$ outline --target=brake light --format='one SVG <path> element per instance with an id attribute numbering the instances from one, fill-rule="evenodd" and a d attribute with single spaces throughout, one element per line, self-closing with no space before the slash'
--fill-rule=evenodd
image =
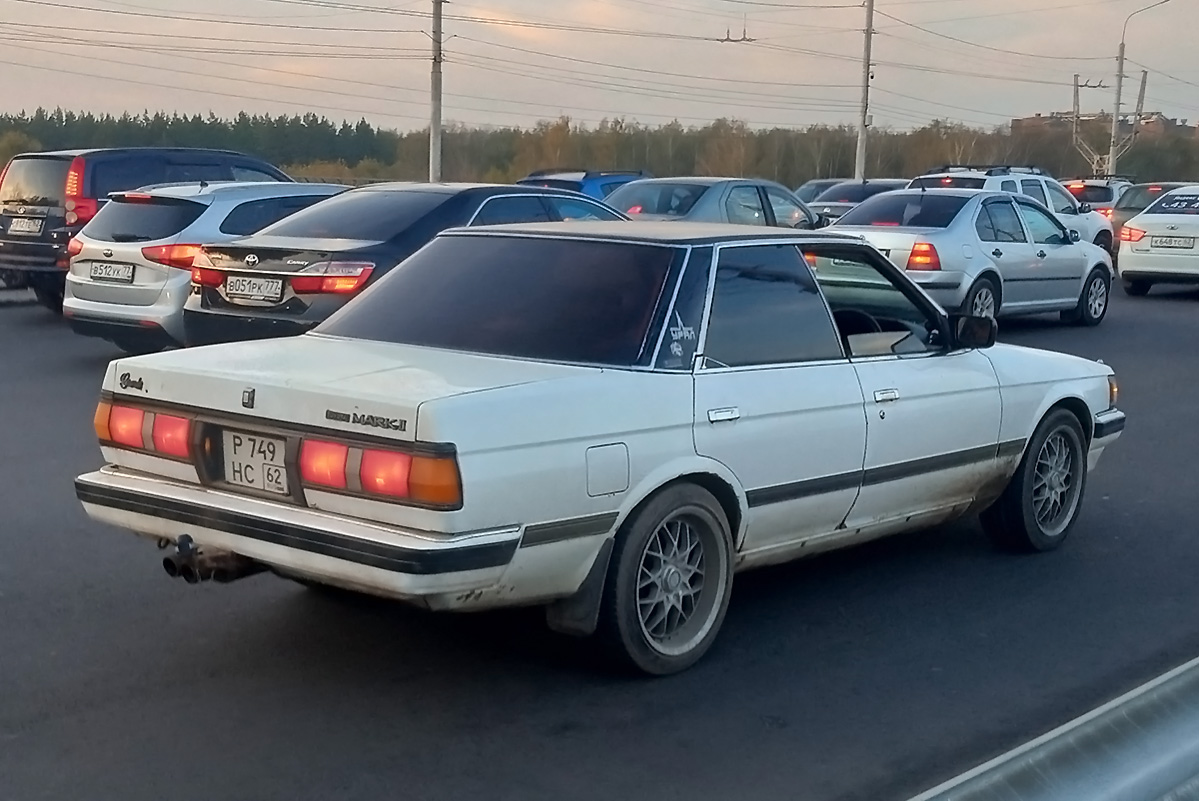
<path id="1" fill-rule="evenodd" d="M 348 446 L 319 440 L 304 440 L 301 446 L 300 457 L 301 477 L 305 483 L 340 489 L 347 489 L 346 469 L 348 458 Z"/>
<path id="2" fill-rule="evenodd" d="M 1124 226 L 1120 232 L 1120 241 L 1135 243 L 1140 241 L 1145 237 L 1146 232 L 1140 229 Z"/>
<path id="3" fill-rule="evenodd" d="M 952 183 L 953 179 L 950 177 L 945 177 L 941 179 L 941 183 L 947 185 Z"/>
<path id="4" fill-rule="evenodd" d="M 189 419 L 165 414 L 155 414 L 152 427 L 152 440 L 155 451 L 167 455 L 185 459 L 190 458 L 190 434 L 191 428 Z"/>
<path id="5" fill-rule="evenodd" d="M 1113 208 L 1105 208 L 1098 210 L 1101 214 L 1110 220 L 1113 216 Z"/>
<path id="6" fill-rule="evenodd" d="M 120 445 L 140 449 L 145 448 L 143 433 L 145 412 L 138 408 L 125 406 L 113 405 L 110 409 L 107 422 L 109 436 L 107 440 Z"/>
<path id="7" fill-rule="evenodd" d="M 1162 186 L 1150 186 L 1147 190 L 1151 193 L 1156 193 L 1162 191 Z"/>
<path id="8" fill-rule="evenodd" d="M 192 267 L 191 271 L 192 283 L 195 285 L 215 288 L 220 287 L 224 280 L 224 274 L 218 270 L 199 267 Z"/>
<path id="9" fill-rule="evenodd" d="M 201 245 L 191 244 L 174 244 L 172 245 L 148 246 L 141 249 L 143 257 L 152 262 L 182 269 L 192 269 L 195 258 L 201 251 Z"/>
<path id="10" fill-rule="evenodd" d="M 291 279 L 292 290 L 297 294 L 314 294 L 318 293 L 337 294 L 351 294 L 361 289 L 369 279 L 375 265 L 371 262 L 350 262 L 325 262 L 311 265 Z"/>
<path id="11" fill-rule="evenodd" d="M 365 492 L 403 498 L 409 497 L 410 491 L 409 484 L 413 457 L 404 453 L 368 449 L 363 451 L 359 475 L 362 488 Z"/>
<path id="12" fill-rule="evenodd" d="M 907 270 L 935 271 L 941 269 L 939 255 L 934 246 L 929 243 L 918 242 L 913 245 L 906 267 Z"/>
<path id="13" fill-rule="evenodd" d="M 94 217 L 98 209 L 98 204 L 95 199 L 83 197 L 83 190 L 86 162 L 82 157 L 75 157 L 70 164 L 64 188 L 66 215 L 65 221 L 68 226 L 72 226 L 85 223 Z"/>
<path id="14" fill-rule="evenodd" d="M 71 238 L 68 243 L 67 252 L 68 256 L 73 258 L 82 252 L 84 245 L 78 238 Z"/>
<path id="15" fill-rule="evenodd" d="M 627 209 L 627 213 L 632 214 L 639 214 L 643 213 L 643 205 L 635 205 Z"/>
<path id="16" fill-rule="evenodd" d="M 133 203 L 147 203 L 153 201 L 153 196 L 147 193 L 128 192 L 120 194 L 120 196 L 123 201 Z"/>
<path id="17" fill-rule="evenodd" d="M 879 221 L 872 221 L 870 224 L 873 226 L 884 226 L 895 227 L 899 226 L 899 222 L 893 221 L 877 220 Z"/>

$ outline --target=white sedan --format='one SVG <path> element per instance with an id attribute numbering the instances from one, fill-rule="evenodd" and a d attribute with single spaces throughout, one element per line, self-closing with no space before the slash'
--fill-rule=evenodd
<path id="1" fill-rule="evenodd" d="M 1155 283 L 1199 284 L 1199 249 L 1195 246 L 1199 240 L 1199 184 L 1173 190 L 1161 196 L 1121 228 L 1118 272 L 1126 292 L 1131 295 L 1145 295 Z"/>
<path id="2" fill-rule="evenodd" d="M 855 237 L 712 224 L 591 222 L 447 231 L 315 330 L 301 337 L 207 347 L 118 360 L 109 366 L 94 423 L 107 466 L 77 478 L 76 493 L 90 516 L 173 547 L 163 562 L 171 575 L 228 581 L 266 570 L 305 582 L 341 586 L 448 611 L 539 604 L 555 631 L 601 635 L 617 658 L 649 674 L 668 674 L 693 664 L 712 644 L 728 607 L 734 572 L 919 528 L 982 510 L 985 527 L 1004 546 L 1041 551 L 1060 546 L 1078 519 L 1088 472 L 1125 427 L 1110 367 L 1080 357 L 994 344 L 995 322 L 989 318 L 949 317 L 881 253 Z"/>

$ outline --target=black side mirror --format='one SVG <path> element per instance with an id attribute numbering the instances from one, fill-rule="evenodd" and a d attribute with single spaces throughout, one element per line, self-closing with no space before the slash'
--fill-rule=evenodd
<path id="1" fill-rule="evenodd" d="M 1081 240 L 1081 236 L 1079 232 L 1074 229 L 1069 229 L 1069 237 L 1071 242 L 1077 243 Z"/>
<path id="2" fill-rule="evenodd" d="M 984 349 L 993 346 L 996 342 L 998 327 L 996 320 L 990 317 L 962 316 L 955 316 L 951 318 L 955 336 L 955 343 L 959 348 L 978 349 Z"/>
<path id="3" fill-rule="evenodd" d="M 1085 214 L 1090 213 L 1093 209 L 1089 204 L 1085 203 L 1081 203 L 1078 207 L 1078 214 Z"/>

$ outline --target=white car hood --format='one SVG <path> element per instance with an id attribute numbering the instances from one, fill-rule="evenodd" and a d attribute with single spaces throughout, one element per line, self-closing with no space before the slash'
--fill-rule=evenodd
<path id="1" fill-rule="evenodd" d="M 406 440 L 415 439 L 417 410 L 423 402 L 504 387 L 600 372 L 598 368 L 534 362 L 378 342 L 344 339 L 311 334 L 297 337 L 201 347 L 117 360 L 109 365 L 103 388 L 119 396 L 216 412 Z"/>

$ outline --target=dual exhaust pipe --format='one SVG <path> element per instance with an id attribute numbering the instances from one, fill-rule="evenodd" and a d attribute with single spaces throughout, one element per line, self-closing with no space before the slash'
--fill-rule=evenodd
<path id="1" fill-rule="evenodd" d="M 176 543 L 176 551 L 163 558 L 163 566 L 166 573 L 173 578 L 182 578 L 189 584 L 196 584 L 206 581 L 215 581 L 219 583 L 227 583 L 263 572 L 267 569 L 266 565 L 240 555 L 224 551 L 208 551 L 197 547 L 189 535 L 182 535 Z"/>

